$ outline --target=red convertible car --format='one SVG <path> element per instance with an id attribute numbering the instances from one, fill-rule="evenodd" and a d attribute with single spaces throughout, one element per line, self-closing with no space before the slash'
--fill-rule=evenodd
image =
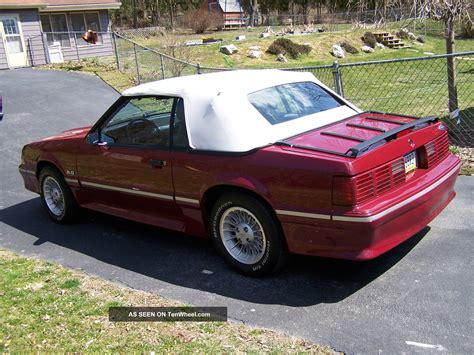
<path id="1" fill-rule="evenodd" d="M 435 117 L 418 118 L 377 112 L 364 112 L 326 87 L 311 74 L 268 70 L 226 72 L 169 79 L 142 85 L 127 90 L 93 126 L 74 129 L 27 145 L 23 149 L 20 169 L 26 188 L 39 194 L 50 217 L 59 224 L 72 221 L 81 207 L 205 238 L 209 237 L 228 263 L 242 273 L 257 276 L 275 271 L 289 253 L 359 260 L 369 260 L 391 249 L 423 229 L 456 196 L 453 189 L 460 166 L 458 158 L 449 153 L 447 127 Z"/>

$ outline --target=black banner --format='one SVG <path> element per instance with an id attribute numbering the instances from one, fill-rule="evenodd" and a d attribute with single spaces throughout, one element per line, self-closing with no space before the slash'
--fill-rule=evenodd
<path id="1" fill-rule="evenodd" d="M 201 322 L 210 321 L 218 321 L 223 322 L 227 321 L 227 307 L 109 307 L 109 321 L 116 322 L 130 322 L 153 321 L 197 321 Z"/>

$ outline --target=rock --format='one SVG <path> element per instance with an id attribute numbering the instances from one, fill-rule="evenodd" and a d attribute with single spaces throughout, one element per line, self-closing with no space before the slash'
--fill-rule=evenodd
<path id="1" fill-rule="evenodd" d="M 396 33 L 396 35 L 402 39 L 406 39 L 409 38 L 409 30 L 405 28 L 401 28 L 399 32 Z"/>
<path id="2" fill-rule="evenodd" d="M 249 49 L 251 51 L 257 51 L 261 50 L 261 46 L 252 45 L 254 46 L 249 46 L 248 50 Z"/>
<path id="3" fill-rule="evenodd" d="M 345 55 L 344 51 L 340 45 L 333 45 L 332 48 L 332 53 L 335 57 L 340 58 L 344 58 L 345 56 Z"/>
<path id="4" fill-rule="evenodd" d="M 414 33 L 411 32 L 407 32 L 409 33 L 407 34 L 409 39 L 414 40 L 416 40 L 416 37 Z"/>
<path id="5" fill-rule="evenodd" d="M 185 46 L 190 46 L 201 45 L 203 44 L 203 40 L 202 39 L 198 39 L 196 40 L 190 40 L 185 42 Z"/>
<path id="6" fill-rule="evenodd" d="M 246 36 L 244 35 L 240 35 L 235 38 L 237 41 L 241 41 L 246 39 Z"/>
<path id="7" fill-rule="evenodd" d="M 282 54 L 278 54 L 278 57 L 277 55 L 276 61 L 286 63 L 288 62 L 287 58 Z"/>
<path id="8" fill-rule="evenodd" d="M 425 43 L 425 39 L 424 36 L 419 36 L 416 38 L 416 42 L 417 41 L 421 43 Z"/>
<path id="9" fill-rule="evenodd" d="M 259 59 L 262 56 L 263 52 L 258 50 L 251 50 L 248 55 L 249 58 Z"/>
<path id="10" fill-rule="evenodd" d="M 374 49 L 366 45 L 364 45 L 361 49 L 362 51 L 366 53 L 370 53 L 374 52 Z"/>
<path id="11" fill-rule="evenodd" d="M 220 48 L 220 52 L 225 54 L 228 55 L 232 55 L 238 52 L 238 48 L 235 45 L 231 44 L 229 45 L 221 46 Z"/>
<path id="12" fill-rule="evenodd" d="M 260 38 L 266 38 L 270 37 L 270 33 L 266 32 L 264 32 L 260 34 Z"/>
<path id="13" fill-rule="evenodd" d="M 383 49 L 385 49 L 386 48 L 384 44 L 377 42 L 376 44 L 376 48 Z"/>

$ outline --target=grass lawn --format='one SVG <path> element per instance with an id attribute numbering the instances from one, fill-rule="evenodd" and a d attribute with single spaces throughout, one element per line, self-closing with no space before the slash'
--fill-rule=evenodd
<path id="1" fill-rule="evenodd" d="M 426 36 L 426 43 L 422 44 L 415 41 L 406 41 L 410 48 L 402 49 L 378 49 L 373 53 L 366 53 L 360 52 L 354 55 L 348 54 L 342 59 L 335 59 L 330 52 L 333 44 L 345 41 L 360 49 L 363 44 L 360 38 L 364 32 L 373 30 L 361 30 L 319 33 L 306 35 L 285 36 L 298 43 L 303 44 L 310 44 L 313 48 L 312 52 L 297 59 L 288 58 L 288 63 L 282 63 L 276 62 L 276 56 L 264 52 L 277 37 L 259 38 L 253 36 L 242 41 L 233 40 L 239 33 L 246 34 L 249 30 L 245 29 L 240 31 L 236 30 L 223 32 L 217 32 L 199 36 L 190 34 L 175 35 L 175 42 L 183 42 L 190 39 L 209 37 L 224 39 L 222 44 L 217 44 L 189 47 L 183 53 L 182 58 L 193 63 L 199 63 L 203 66 L 221 68 L 245 68 L 286 67 L 313 66 L 325 64 L 330 64 L 336 60 L 340 63 L 359 62 L 388 59 L 404 58 L 424 56 L 428 53 L 441 54 L 445 53 L 445 40 L 438 36 Z M 163 37 L 150 37 L 148 38 L 135 38 L 136 42 L 150 48 L 161 50 L 163 43 Z M 456 40 L 456 52 L 474 50 L 474 40 Z M 240 52 L 230 56 L 219 53 L 219 46 L 231 43 L 235 44 Z M 260 46 L 264 54 L 260 59 L 253 59 L 248 57 L 249 46 Z M 259 28 L 258 33 L 263 30 Z"/>
<path id="2" fill-rule="evenodd" d="M 179 353 L 268 352 L 284 353 L 309 352 L 319 354 L 332 354 L 331 349 L 306 342 L 302 340 L 264 329 L 251 327 L 229 322 L 156 322 L 116 323 L 108 321 L 108 307 L 113 306 L 180 306 L 175 302 L 164 299 L 156 295 L 123 287 L 76 271 L 69 270 L 61 266 L 31 258 L 20 257 L 10 252 L 0 250 L 0 353 L 51 352 L 73 352 L 77 353 L 90 352 L 104 353 L 117 352 L 160 352 Z"/>

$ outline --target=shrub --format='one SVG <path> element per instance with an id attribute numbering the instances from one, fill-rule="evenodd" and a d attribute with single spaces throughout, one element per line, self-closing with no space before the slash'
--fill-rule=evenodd
<path id="1" fill-rule="evenodd" d="M 461 37 L 466 39 L 473 38 L 474 38 L 474 27 L 473 22 L 468 19 L 463 19 L 462 23 L 461 24 Z"/>
<path id="2" fill-rule="evenodd" d="M 396 32 L 395 35 L 401 39 L 407 39 L 409 38 L 409 34 L 408 36 L 409 31 L 407 29 L 403 28 L 401 29 L 399 30 L 401 31 Z"/>
<path id="3" fill-rule="evenodd" d="M 183 25 L 193 30 L 197 34 L 203 33 L 207 30 L 213 28 L 220 28 L 223 26 L 223 22 L 222 18 L 218 13 L 214 12 L 209 12 L 204 9 L 199 9 L 197 10 L 189 11 L 184 14 L 183 19 Z"/>
<path id="4" fill-rule="evenodd" d="M 283 54 L 284 55 L 288 55 L 294 59 L 298 58 L 302 54 L 308 54 L 312 51 L 310 46 L 298 44 L 286 38 L 278 38 L 271 44 L 267 50 L 267 54 L 268 53 L 275 55 Z"/>
<path id="5" fill-rule="evenodd" d="M 344 41 L 345 42 L 340 43 L 340 45 L 346 52 L 351 54 L 355 54 L 359 52 L 356 48 L 349 43 Z"/>
<path id="6" fill-rule="evenodd" d="M 372 48 L 375 48 L 376 46 L 377 40 L 374 34 L 370 32 L 366 32 L 361 38 L 363 42 L 367 45 Z"/>

